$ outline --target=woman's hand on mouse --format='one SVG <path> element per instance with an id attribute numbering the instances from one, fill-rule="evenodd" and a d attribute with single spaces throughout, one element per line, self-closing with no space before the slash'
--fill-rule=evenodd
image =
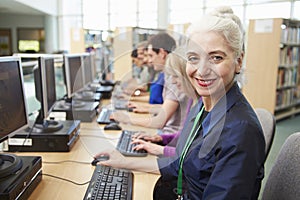
<path id="1" fill-rule="evenodd" d="M 109 166 L 116 168 L 125 168 L 126 166 L 126 159 L 118 150 L 114 149 L 106 151 L 98 153 L 93 157 L 100 157 L 101 155 L 105 155 L 109 156 L 109 159 L 104 161 L 100 161 L 96 164 L 99 164 Z"/>
<path id="2" fill-rule="evenodd" d="M 109 116 L 111 117 L 109 118 L 119 122 L 125 123 L 129 123 L 131 122 L 130 120 L 130 116 L 125 112 L 121 111 L 117 111 L 111 114 L 113 115 Z"/>

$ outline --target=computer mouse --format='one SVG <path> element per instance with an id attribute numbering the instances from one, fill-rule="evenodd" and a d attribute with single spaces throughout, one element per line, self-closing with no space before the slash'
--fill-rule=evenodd
<path id="1" fill-rule="evenodd" d="M 91 165 L 96 166 L 98 162 L 103 161 L 105 161 L 109 159 L 109 156 L 107 155 L 100 155 L 99 157 L 95 158 L 94 159 L 91 163 Z"/>
<path id="2" fill-rule="evenodd" d="M 119 125 L 119 124 L 115 122 L 112 122 L 104 126 L 104 130 L 122 130 L 122 129 Z"/>

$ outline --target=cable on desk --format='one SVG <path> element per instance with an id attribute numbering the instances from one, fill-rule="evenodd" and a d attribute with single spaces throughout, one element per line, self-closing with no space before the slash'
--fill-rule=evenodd
<path id="1" fill-rule="evenodd" d="M 49 174 L 43 173 L 42 174 L 43 176 L 47 176 L 61 180 L 72 183 L 73 184 L 78 185 L 82 186 L 80 185 L 85 185 L 89 183 L 91 181 L 89 181 L 82 183 L 78 183 L 74 181 L 64 178 Z"/>
<path id="2" fill-rule="evenodd" d="M 58 164 L 70 162 L 72 163 L 85 164 L 89 164 L 90 166 L 90 162 L 85 162 L 70 160 L 65 160 L 61 161 L 52 161 L 54 162 L 46 161 L 42 161 L 42 163 L 49 164 Z"/>
<path id="3" fill-rule="evenodd" d="M 34 121 L 33 126 L 32 124 L 32 128 L 28 127 L 29 129 L 28 134 L 26 134 L 26 135 L 23 142 L 21 146 L 19 146 L 17 150 L 14 152 L 19 152 L 22 146 L 23 147 L 24 147 L 26 142 L 30 137 L 33 131 L 34 127 L 35 126 L 37 122 L 37 117 Z M 35 113 L 33 112 L 28 115 L 30 116 L 34 114 Z"/>
<path id="4" fill-rule="evenodd" d="M 89 149 L 83 140 L 82 136 L 80 136 L 78 142 L 80 142 L 83 147 L 87 153 L 92 157 L 90 158 L 94 158 L 94 152 L 93 154 L 90 150 L 89 152 Z M 95 137 L 93 135 L 89 137 Z M 117 140 L 115 139 L 110 139 L 113 140 Z"/>

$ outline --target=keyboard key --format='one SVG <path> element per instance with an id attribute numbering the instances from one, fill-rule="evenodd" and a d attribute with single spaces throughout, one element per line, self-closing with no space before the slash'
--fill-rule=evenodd
<path id="1" fill-rule="evenodd" d="M 122 169 L 115 169 L 111 167 L 107 166 L 97 165 L 95 169 L 88 187 L 85 195 L 83 200 L 95 200 L 99 199 L 104 200 L 104 199 L 111 200 L 115 200 L 119 199 L 124 200 L 132 200 L 133 178 L 133 173 L 130 171 Z"/>

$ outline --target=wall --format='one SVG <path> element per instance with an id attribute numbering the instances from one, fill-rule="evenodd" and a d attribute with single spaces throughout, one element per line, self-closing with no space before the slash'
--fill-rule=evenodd
<path id="1" fill-rule="evenodd" d="M 13 53 L 16 52 L 17 52 L 17 28 L 22 28 L 20 27 L 27 28 L 44 28 L 44 16 L 40 16 L 34 15 L 36 16 L 24 15 L 0 14 L 0 28 L 9 28 L 11 29 L 12 39 L 12 49 Z"/>
<path id="2" fill-rule="evenodd" d="M 35 9 L 43 12 L 49 15 L 53 15 L 56 16 L 58 12 L 58 1 L 60 0 L 16 0 L 16 1 L 29 6 Z"/>

